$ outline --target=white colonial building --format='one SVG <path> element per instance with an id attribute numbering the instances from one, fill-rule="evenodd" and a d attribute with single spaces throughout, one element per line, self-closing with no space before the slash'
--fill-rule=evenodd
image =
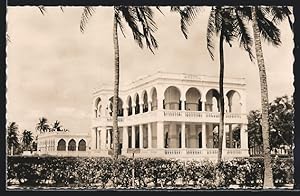
<path id="1" fill-rule="evenodd" d="M 120 135 L 121 150 L 121 154 L 125 156 L 132 156 L 133 151 L 136 157 L 167 157 L 171 158 L 210 159 L 216 159 L 218 150 L 217 147 L 217 137 L 219 122 L 219 105 L 217 100 L 219 96 L 218 87 L 219 78 L 202 75 L 178 74 L 173 73 L 157 72 L 156 74 L 144 77 L 120 88 L 118 111 L 118 123 Z M 243 157 L 249 156 L 248 149 L 248 136 L 246 131 L 247 127 L 245 79 L 241 78 L 224 78 L 225 109 L 225 127 L 223 147 L 224 151 L 224 158 Z M 102 86 L 93 93 L 92 114 L 93 112 L 91 135 L 91 155 L 96 156 L 110 156 L 112 145 L 112 108 L 113 92 L 112 85 L 108 86 Z"/>
<path id="2" fill-rule="evenodd" d="M 54 132 L 48 132 L 39 134 L 38 137 L 37 153 L 40 155 L 62 156 L 88 156 L 90 151 L 89 150 L 89 146 L 90 138 L 89 133 L 83 133 L 56 131 Z"/>

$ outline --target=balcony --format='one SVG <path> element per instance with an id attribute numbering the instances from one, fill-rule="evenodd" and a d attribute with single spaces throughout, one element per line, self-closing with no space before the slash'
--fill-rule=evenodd
<path id="1" fill-rule="evenodd" d="M 119 126 L 129 126 L 135 124 L 142 124 L 152 122 L 161 121 L 184 122 L 198 122 L 215 123 L 219 123 L 220 116 L 219 112 L 195 111 L 168 110 L 157 110 L 153 111 L 132 115 L 125 117 L 118 117 Z M 225 113 L 224 119 L 225 123 L 240 123 L 247 124 L 247 115 L 240 113 Z M 92 121 L 93 126 L 112 126 L 112 117 L 102 117 L 98 118 L 94 118 Z"/>

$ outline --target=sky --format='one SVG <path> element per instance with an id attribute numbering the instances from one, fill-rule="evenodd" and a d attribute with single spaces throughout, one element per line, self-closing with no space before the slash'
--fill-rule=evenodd
<path id="1" fill-rule="evenodd" d="M 96 7 L 94 15 L 90 18 L 84 33 L 80 32 L 79 26 L 83 7 L 65 7 L 63 12 L 57 7 L 46 7 L 47 11 L 43 16 L 37 7 L 22 6 L 18 7 L 8 7 L 7 16 L 7 30 L 11 41 L 7 45 L 7 95 L 7 122 L 16 122 L 19 126 L 19 131 L 26 129 L 35 133 L 35 127 L 39 118 L 46 117 L 51 125 L 56 120 L 60 121 L 63 127 L 73 132 L 86 132 L 90 130 L 91 123 L 92 94 L 94 89 L 104 84 L 113 84 L 113 40 L 112 36 L 113 16 L 113 7 Z M 179 14 L 169 12 L 169 7 L 162 7 L 163 15 L 155 10 L 155 19 L 158 29 L 155 33 L 159 46 L 154 55 L 146 48 L 142 49 L 133 41 L 129 26 L 125 29 L 126 39 L 119 30 L 120 58 L 120 79 L 121 85 L 132 81 L 144 75 L 152 74 L 158 71 L 204 75 L 219 76 L 218 50 L 215 51 L 215 62 L 211 59 L 206 48 L 206 31 L 209 12 L 209 7 L 202 7 L 198 16 L 189 28 L 188 39 L 185 39 L 180 29 Z M 294 57 L 292 52 L 294 47 L 293 36 L 287 21 L 280 24 L 282 45 L 277 48 L 263 41 L 263 47 L 268 83 L 270 102 L 277 97 L 285 95 L 291 96 L 294 91 L 293 83 L 294 79 L 293 70 Z M 240 48 L 238 43 L 234 42 L 232 48 L 225 44 L 224 52 L 225 58 L 225 77 L 241 77 L 246 79 L 247 111 L 260 108 L 260 90 L 257 64 L 250 61 L 247 53 Z"/>

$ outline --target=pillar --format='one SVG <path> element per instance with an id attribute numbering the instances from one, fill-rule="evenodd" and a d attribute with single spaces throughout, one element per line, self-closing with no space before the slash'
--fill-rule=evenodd
<path id="1" fill-rule="evenodd" d="M 151 123 L 148 123 L 148 148 L 152 148 L 152 134 Z"/>
<path id="2" fill-rule="evenodd" d="M 135 115 L 136 114 L 135 110 L 135 106 L 137 105 L 133 104 L 132 105 L 132 115 Z"/>
<path id="3" fill-rule="evenodd" d="M 127 117 L 128 115 L 128 107 L 124 107 L 123 109 L 124 113 L 124 117 Z"/>
<path id="4" fill-rule="evenodd" d="M 101 144 L 102 140 L 100 138 L 101 130 L 97 130 L 97 134 L 96 132 L 97 136 L 97 142 L 96 140 L 97 144 L 97 148 L 100 149 Z"/>
<path id="5" fill-rule="evenodd" d="M 153 102 L 149 101 L 148 104 L 148 111 L 149 113 L 152 109 L 151 106 L 152 108 L 151 103 Z"/>
<path id="6" fill-rule="evenodd" d="M 135 125 L 133 125 L 132 128 L 132 139 L 131 137 L 132 141 L 131 144 L 133 145 L 130 147 L 135 148 Z"/>
<path id="7" fill-rule="evenodd" d="M 185 136 L 185 122 L 182 122 L 181 125 L 181 148 L 186 148 L 186 144 L 185 139 L 186 141 Z"/>
<path id="8" fill-rule="evenodd" d="M 157 125 L 157 148 L 164 148 L 164 124 L 163 122 L 159 122 L 158 120 Z"/>
<path id="9" fill-rule="evenodd" d="M 100 134 L 101 146 L 100 148 L 103 149 L 107 148 L 106 147 L 106 127 L 102 127 L 104 128 L 101 128 Z"/>
<path id="10" fill-rule="evenodd" d="M 205 104 L 206 104 L 205 100 L 203 101 L 202 102 L 202 111 L 205 111 Z"/>
<path id="11" fill-rule="evenodd" d="M 233 125 L 229 124 L 229 147 L 232 148 L 233 148 L 233 139 L 232 130 L 232 126 Z"/>
<path id="12" fill-rule="evenodd" d="M 107 135 L 108 145 L 108 149 L 111 149 L 111 134 L 110 129 L 107 129 L 108 134 Z"/>
<path id="13" fill-rule="evenodd" d="M 206 136 L 206 123 L 202 123 L 202 131 L 201 129 L 202 133 L 202 148 L 206 149 L 207 145 L 205 144 L 207 143 Z"/>
<path id="14" fill-rule="evenodd" d="M 143 140 L 143 124 L 140 124 L 139 127 L 139 146 L 140 144 L 139 148 L 142 149 L 144 145 L 142 144 L 144 143 Z"/>
<path id="15" fill-rule="evenodd" d="M 123 142 L 122 148 L 125 150 L 127 150 L 128 146 L 128 128 L 129 127 L 125 126 L 123 128 L 123 139 L 122 137 L 123 141 L 122 144 Z"/>
<path id="16" fill-rule="evenodd" d="M 181 98 L 181 110 L 184 111 L 185 109 L 185 99 Z"/>
<path id="17" fill-rule="evenodd" d="M 241 124 L 240 134 L 241 142 L 241 148 L 244 149 L 248 149 L 248 132 L 246 131 L 247 129 L 247 125 L 245 124 Z"/>

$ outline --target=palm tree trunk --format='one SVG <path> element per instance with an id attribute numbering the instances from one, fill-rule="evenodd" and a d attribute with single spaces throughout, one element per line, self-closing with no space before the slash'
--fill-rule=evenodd
<path id="1" fill-rule="evenodd" d="M 113 158 L 116 159 L 118 158 L 119 148 L 119 137 L 117 113 L 119 86 L 119 46 L 118 39 L 117 26 L 117 22 L 116 17 L 114 17 L 113 32 L 114 53 L 114 61 L 115 65 L 114 70 L 114 87 L 113 106 L 113 115 L 112 113 L 113 119 Z"/>
<path id="2" fill-rule="evenodd" d="M 263 147 L 264 153 L 263 151 L 264 157 L 264 180 L 263 187 L 266 188 L 270 188 L 274 187 L 271 161 L 271 157 L 269 139 L 269 133 L 268 110 L 269 104 L 268 97 L 267 78 L 266 74 L 264 61 L 262 48 L 261 43 L 259 27 L 258 27 L 256 15 L 256 7 L 252 7 L 252 22 L 254 38 L 255 47 L 257 62 L 259 70 L 260 83 L 261 89 L 261 95 L 262 117 L 262 121 L 261 119 L 262 129 Z"/>
<path id="3" fill-rule="evenodd" d="M 219 97 L 220 107 L 220 116 L 219 129 L 218 136 L 219 134 L 218 149 L 218 163 L 220 163 L 222 158 L 223 142 L 224 124 L 224 97 L 223 88 L 224 70 L 224 50 L 223 46 L 224 40 L 223 34 L 221 29 L 220 41 L 219 45 L 220 61 L 220 68 L 219 83 L 220 99 Z"/>

